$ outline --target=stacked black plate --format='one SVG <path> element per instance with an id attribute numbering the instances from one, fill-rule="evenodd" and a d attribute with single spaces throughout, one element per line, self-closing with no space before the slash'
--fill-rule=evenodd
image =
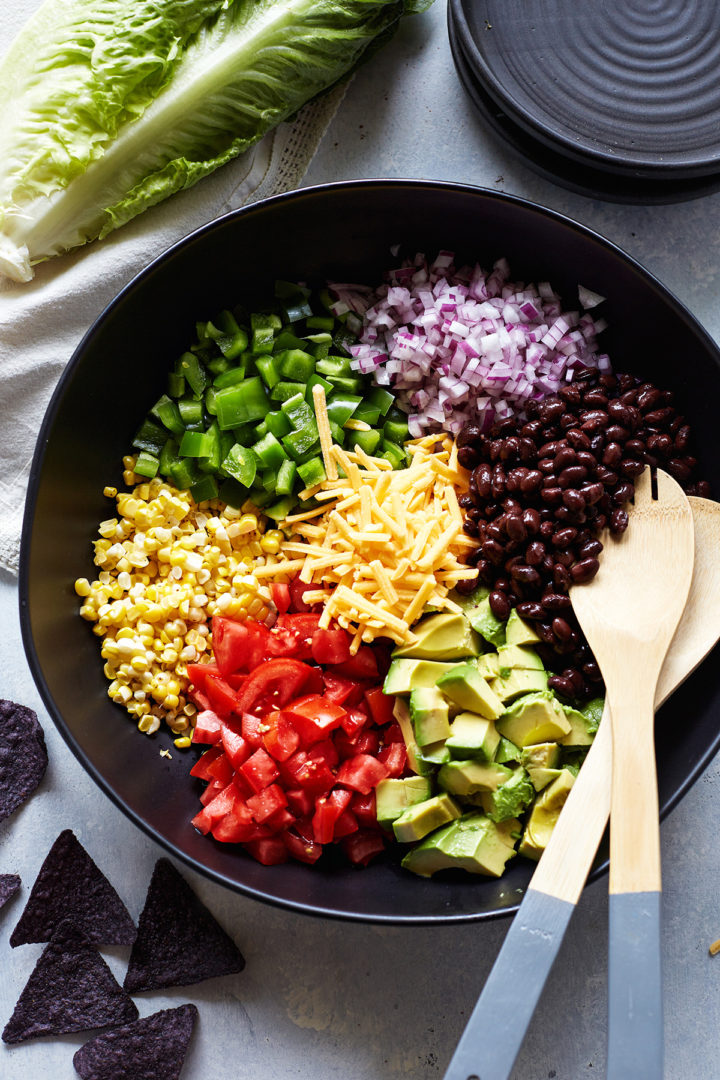
<path id="1" fill-rule="evenodd" d="M 720 4 L 715 0 L 598 0 L 591 4 L 570 0 L 448 0 L 448 29 L 453 58 L 463 86 L 486 123 L 536 171 L 555 182 L 588 196 L 621 202 L 670 203 L 697 197 L 720 189 Z"/>

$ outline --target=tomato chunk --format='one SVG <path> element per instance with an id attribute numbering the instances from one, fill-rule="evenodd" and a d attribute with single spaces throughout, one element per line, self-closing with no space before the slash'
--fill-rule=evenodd
<path id="1" fill-rule="evenodd" d="M 212 744 L 216 743 L 221 739 L 223 726 L 221 721 L 217 714 L 211 709 L 206 709 L 196 714 L 195 725 L 192 736 L 193 743 L 201 743 Z"/>
<path id="2" fill-rule="evenodd" d="M 351 640 L 350 634 L 341 627 L 324 629 L 317 627 L 312 636 L 312 657 L 319 664 L 340 664 L 350 660 L 352 655 L 350 650 Z"/>
<path id="3" fill-rule="evenodd" d="M 365 700 L 369 708 L 373 721 L 380 726 L 394 722 L 394 711 L 395 697 L 384 693 L 381 687 L 376 687 L 365 692 Z"/>
<path id="4" fill-rule="evenodd" d="M 272 599 L 276 607 L 281 614 L 286 613 L 289 609 L 291 601 L 289 586 L 283 583 L 272 583 L 270 587 Z"/>
<path id="5" fill-rule="evenodd" d="M 319 672 L 303 662 L 290 658 L 274 658 L 261 664 L 249 675 L 237 696 L 239 711 L 244 712 L 251 712 L 263 701 L 269 708 L 281 708 L 307 687 L 317 687 L 322 678 Z"/>
<path id="6" fill-rule="evenodd" d="M 284 791 L 276 782 L 266 787 L 257 794 L 247 799 L 247 804 L 256 822 L 262 824 L 276 812 L 287 806 L 287 801 Z"/>
<path id="7" fill-rule="evenodd" d="M 238 771 L 248 782 L 257 794 L 272 783 L 279 775 L 276 763 L 261 746 L 243 763 Z"/>
<path id="8" fill-rule="evenodd" d="M 320 695 L 309 695 L 289 703 L 283 713 L 296 729 L 304 746 L 309 746 L 326 738 L 329 733 L 339 726 L 345 715 L 345 709 Z"/>
<path id="9" fill-rule="evenodd" d="M 237 672 L 250 672 L 266 659 L 268 652 L 269 632 L 266 626 L 253 620 L 239 621 L 215 615 L 212 621 L 212 642 L 215 658 L 220 674 L 224 676 Z"/>
<path id="10" fill-rule="evenodd" d="M 361 865 L 366 866 L 371 860 L 384 851 L 385 847 L 385 842 L 381 834 L 375 830 L 365 829 L 360 829 L 341 840 L 343 849 L 351 862 L 355 865 Z"/>

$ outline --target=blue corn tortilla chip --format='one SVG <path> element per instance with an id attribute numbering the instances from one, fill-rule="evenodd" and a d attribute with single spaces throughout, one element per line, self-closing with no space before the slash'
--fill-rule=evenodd
<path id="1" fill-rule="evenodd" d="M 24 910 L 10 937 L 11 947 L 33 942 L 47 942 L 64 919 L 69 918 L 77 924 L 91 943 L 107 945 L 130 945 L 134 940 L 136 931 L 132 918 L 116 891 L 69 828 L 59 835 L 42 865 Z"/>
<path id="2" fill-rule="evenodd" d="M 245 966 L 244 958 L 235 944 L 192 890 L 185 880 L 167 859 L 159 859 L 155 866 L 143 910 L 139 919 L 137 936 L 132 948 L 128 968 L 123 985 L 129 993 L 193 984 L 213 977 L 240 972 Z"/>
<path id="3" fill-rule="evenodd" d="M 0 699 L 0 820 L 7 818 L 26 801 L 40 783 L 47 768 L 48 760 L 43 730 L 34 711 L 24 706 L 5 699 Z"/>
<path id="4" fill-rule="evenodd" d="M 197 1008 L 190 1003 L 175 1008 L 163 1010 L 133 1022 L 100 1034 L 83 1045 L 74 1055 L 73 1062 L 76 1072 L 84 1080 L 178 1080 L 198 1014 Z"/>
<path id="5" fill-rule="evenodd" d="M 0 874 L 0 909 L 19 889 L 21 884 L 21 880 L 19 876 L 14 874 Z"/>
<path id="6" fill-rule="evenodd" d="M 17 1002 L 15 1009 L 2 1034 L 5 1043 L 19 1043 L 39 1036 L 56 1035 L 112 1026 L 138 1019 L 138 1010 L 134 1003 L 117 982 L 96 948 L 70 920 L 66 920 L 58 929 L 38 960 Z"/>

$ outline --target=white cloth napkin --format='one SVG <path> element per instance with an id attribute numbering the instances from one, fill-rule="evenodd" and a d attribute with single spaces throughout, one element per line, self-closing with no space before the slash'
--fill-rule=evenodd
<path id="1" fill-rule="evenodd" d="M 0 283 L 0 417 L 4 425 L 0 453 L 0 565 L 14 574 L 18 571 L 20 533 L 29 471 L 38 432 L 47 404 L 62 371 L 85 332 L 107 304 L 127 282 L 158 254 L 204 223 L 239 206 L 298 186 L 346 90 L 346 81 L 303 108 L 293 123 L 283 123 L 252 149 L 191 188 L 149 210 L 105 239 L 37 267 L 35 278 L 29 284 Z M 0 56 L 9 44 L 8 31 L 18 29 L 6 8 L 0 19 Z M 28 0 L 3 0 L 3 6 L 27 9 Z"/>

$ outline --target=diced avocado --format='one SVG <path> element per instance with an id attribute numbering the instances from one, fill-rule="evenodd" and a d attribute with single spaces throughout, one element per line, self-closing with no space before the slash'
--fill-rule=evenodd
<path id="1" fill-rule="evenodd" d="M 410 694 L 409 709 L 415 740 L 420 748 L 436 742 L 443 741 L 450 735 L 449 712 L 448 702 L 438 688 L 434 686 L 413 689 Z"/>
<path id="2" fill-rule="evenodd" d="M 497 728 L 500 733 L 522 748 L 536 744 L 559 740 L 569 733 L 571 726 L 560 704 L 549 691 L 526 695 L 508 708 L 497 721 Z"/>
<path id="3" fill-rule="evenodd" d="M 502 703 L 479 672 L 476 665 L 466 663 L 456 665 L 437 679 L 437 685 L 447 697 L 462 708 L 490 719 L 496 719 L 503 711 Z"/>
<path id="4" fill-rule="evenodd" d="M 444 739 L 433 743 L 417 748 L 417 752 L 418 762 L 423 764 L 424 767 L 441 765 L 451 760 L 451 755 Z"/>
<path id="5" fill-rule="evenodd" d="M 481 805 L 490 818 L 496 822 L 518 817 L 532 801 L 535 796 L 535 789 L 528 774 L 524 768 L 517 768 L 512 773 L 509 779 L 494 791 L 483 792 L 481 796 Z"/>
<path id="6" fill-rule="evenodd" d="M 495 678 L 491 684 L 493 690 L 505 704 L 524 694 L 546 690 L 548 685 L 548 676 L 546 671 L 528 669 L 514 668 L 506 678 Z"/>
<path id="7" fill-rule="evenodd" d="M 561 775 L 561 770 L 556 768 L 549 768 L 541 766 L 528 766 L 527 772 L 536 791 L 540 792 Z"/>
<path id="8" fill-rule="evenodd" d="M 526 769 L 542 767 L 550 769 L 558 769 L 560 761 L 561 751 L 557 742 L 546 742 L 531 745 L 521 751 L 521 763 Z"/>
<path id="9" fill-rule="evenodd" d="M 477 664 L 479 673 L 487 680 L 498 677 L 500 673 L 499 664 L 499 658 L 497 652 L 490 652 L 481 655 L 478 659 Z"/>
<path id="10" fill-rule="evenodd" d="M 515 854 L 511 832 L 519 829 L 519 822 L 515 821 L 496 825 L 485 814 L 473 811 L 429 835 L 403 858 L 402 864 L 404 868 L 422 876 L 429 877 L 438 870 L 458 868 L 469 872 L 501 877 L 508 860 Z"/>
<path id="11" fill-rule="evenodd" d="M 547 844 L 574 782 L 575 777 L 569 770 L 563 769 L 560 774 L 536 799 L 527 822 L 518 853 L 535 860 L 539 859 Z"/>
<path id="12" fill-rule="evenodd" d="M 414 689 L 434 686 L 439 678 L 453 669 L 462 665 L 443 663 L 422 659 L 399 658 L 392 661 L 389 667 L 383 686 L 383 691 L 387 694 L 395 694 L 408 693 Z"/>
<path id="13" fill-rule="evenodd" d="M 564 746 L 573 747 L 588 746 L 592 743 L 596 729 L 592 723 L 582 712 L 567 706 L 562 706 L 566 716 L 571 725 L 571 731 L 560 740 Z"/>
<path id="14" fill-rule="evenodd" d="M 424 777 L 432 774 L 435 770 L 435 766 L 422 757 L 418 746 L 415 740 L 408 706 L 402 698 L 396 696 L 393 713 L 401 729 L 406 748 L 408 763 L 409 767 L 417 774 Z"/>
<path id="15" fill-rule="evenodd" d="M 506 738 L 501 736 L 494 758 L 495 762 L 502 764 L 509 762 L 515 762 L 520 763 L 522 750 Z"/>
<path id="16" fill-rule="evenodd" d="M 376 814 L 378 822 L 383 828 L 390 828 L 393 821 L 411 806 L 430 798 L 432 793 L 431 783 L 427 778 L 419 776 L 411 776 L 402 778 L 389 778 L 379 781 L 375 788 L 376 802 Z"/>
<path id="17" fill-rule="evenodd" d="M 478 757 L 486 761 L 492 761 L 501 738 L 496 729 L 493 721 L 469 712 L 464 712 L 457 715 L 450 726 L 450 735 L 446 741 L 446 745 L 452 757 L 464 759 L 471 757 Z"/>
<path id="18" fill-rule="evenodd" d="M 450 793 L 462 796 L 474 794 L 479 791 L 495 790 L 510 777 L 512 770 L 502 765 L 473 760 L 447 762 L 440 768 L 437 779 L 440 786 Z"/>
<path id="19" fill-rule="evenodd" d="M 455 801 L 446 793 L 442 793 L 424 801 L 411 806 L 400 815 L 393 823 L 393 831 L 397 840 L 404 843 L 409 843 L 421 839 L 432 831 L 461 816 L 461 810 Z"/>
<path id="20" fill-rule="evenodd" d="M 515 608 L 511 612 L 506 624 L 506 641 L 507 645 L 530 645 L 538 643 L 542 640 L 535 631 L 531 624 L 519 616 Z"/>
<path id="21" fill-rule="evenodd" d="M 494 615 L 490 606 L 489 598 L 482 599 L 473 609 L 465 612 L 465 616 L 473 629 L 479 633 L 486 641 L 497 647 L 505 643 L 505 623 Z"/>
<path id="22" fill-rule="evenodd" d="M 544 666 L 538 654 L 532 647 L 516 645 L 506 645 L 498 648 L 499 669 L 501 677 L 506 678 L 513 669 L 532 670 L 544 670 Z"/>
<path id="23" fill-rule="evenodd" d="M 480 640 L 464 616 L 459 613 L 440 612 L 423 618 L 412 630 L 417 640 L 412 644 L 394 651 L 393 658 L 412 658 L 429 659 L 438 661 L 459 659 L 470 656 L 477 656 L 480 651 Z"/>

